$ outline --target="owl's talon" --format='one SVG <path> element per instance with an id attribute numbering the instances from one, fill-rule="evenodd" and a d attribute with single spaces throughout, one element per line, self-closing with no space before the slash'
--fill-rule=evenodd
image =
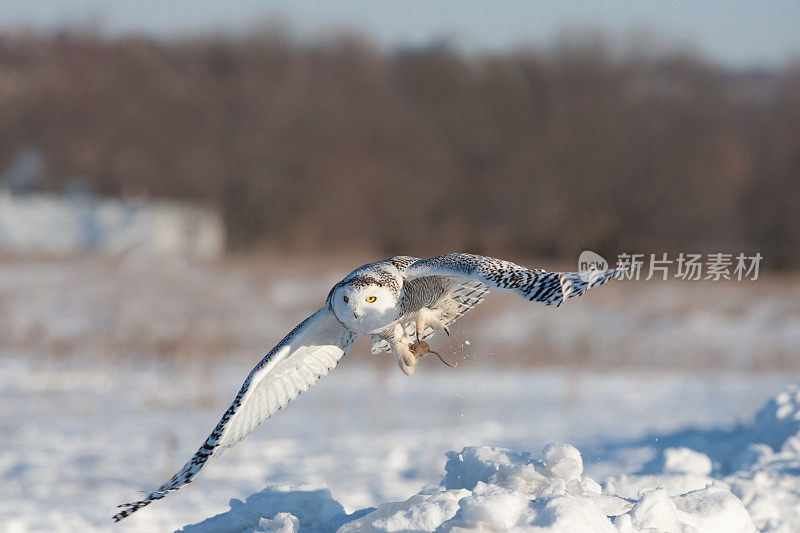
<path id="1" fill-rule="evenodd" d="M 423 306 L 416 314 L 415 317 L 417 340 L 419 342 L 420 338 L 427 328 L 440 331 L 445 331 L 449 334 L 448 329 L 443 317 L 444 315 L 444 309 L 436 309 L 434 310 Z"/>
<path id="2" fill-rule="evenodd" d="M 416 354 L 410 350 L 410 347 L 401 343 L 396 345 L 395 349 L 395 353 L 397 357 L 398 364 L 403 372 L 407 375 L 413 375 L 415 371 L 416 361 Z"/>

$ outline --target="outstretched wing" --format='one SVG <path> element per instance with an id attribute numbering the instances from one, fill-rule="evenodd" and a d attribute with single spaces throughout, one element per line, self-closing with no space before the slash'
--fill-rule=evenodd
<path id="1" fill-rule="evenodd" d="M 329 308 L 325 307 L 303 321 L 263 358 L 250 373 L 232 403 L 207 439 L 191 459 L 168 481 L 140 501 L 119 505 L 123 510 L 113 516 L 114 521 L 119 521 L 137 510 L 191 482 L 207 461 L 219 448 L 231 446 L 242 439 L 261 423 L 281 409 L 334 368 L 338 362 L 348 351 L 356 335 L 344 328 Z"/>
<path id="2" fill-rule="evenodd" d="M 566 299 L 582 295 L 589 289 L 602 284 L 615 275 L 617 270 L 594 271 L 585 273 L 569 272 L 552 272 L 536 269 L 530 269 L 501 259 L 462 253 L 456 253 L 415 261 L 405 271 L 405 283 L 422 281 L 426 278 L 439 277 L 447 280 L 445 289 L 458 305 L 453 321 L 481 302 L 490 289 L 512 290 L 530 301 L 550 306 L 558 306 Z"/>
<path id="3" fill-rule="evenodd" d="M 454 253 L 416 261 L 405 270 L 406 282 L 423 277 L 434 276 L 448 277 L 457 284 L 479 281 L 492 289 L 513 290 L 528 300 L 547 305 L 560 305 L 565 299 L 582 295 L 589 289 L 602 284 L 616 274 L 617 270 L 597 270 L 585 273 L 569 272 L 551 272 L 523 267 L 508 261 L 484 256 L 462 253 Z"/>
<path id="4" fill-rule="evenodd" d="M 500 259 L 464 253 L 455 253 L 415 261 L 404 269 L 404 287 L 401 304 L 406 313 L 406 319 L 402 324 L 408 336 L 413 336 L 415 331 L 414 313 L 422 306 L 442 309 L 444 324 L 449 325 L 482 302 L 491 289 L 513 290 L 528 300 L 550 306 L 558 306 L 566 299 L 582 295 L 589 289 L 602 284 L 615 275 L 617 270 L 592 271 L 584 273 L 570 272 L 560 273 L 528 268 Z M 372 354 L 390 350 L 389 342 L 377 335 L 373 337 Z M 434 331 L 430 327 L 420 336 L 423 340 L 433 335 Z"/>

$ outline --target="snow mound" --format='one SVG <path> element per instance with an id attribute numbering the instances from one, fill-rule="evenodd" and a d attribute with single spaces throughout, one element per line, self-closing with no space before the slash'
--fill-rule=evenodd
<path id="1" fill-rule="evenodd" d="M 689 474 L 703 476 L 707 476 L 711 474 L 713 467 L 710 458 L 706 455 L 686 447 L 679 447 L 677 448 L 669 448 L 664 451 L 664 460 L 663 471 L 668 472 L 682 474 Z"/>
<path id="2" fill-rule="evenodd" d="M 300 528 L 299 521 L 297 518 L 289 513 L 277 513 L 273 519 L 260 518 L 258 528 L 253 532 L 256 533 L 266 532 L 283 533 L 298 533 Z"/>
<path id="3" fill-rule="evenodd" d="M 679 445 L 661 449 L 659 458 L 639 473 L 608 477 L 601 485 L 585 474 L 581 452 L 567 443 L 548 444 L 537 458 L 526 452 L 479 446 L 448 452 L 441 486 L 427 489 L 401 502 L 392 502 L 348 515 L 327 489 L 267 488 L 244 501 L 232 500 L 230 511 L 183 530 L 189 532 L 215 531 L 234 533 L 270 531 L 291 532 L 452 532 L 478 531 L 585 532 L 696 532 L 747 533 L 755 531 L 776 532 L 800 531 L 800 388 L 792 385 L 767 402 L 751 423 L 726 430 L 677 434 L 693 447 Z"/>
<path id="4" fill-rule="evenodd" d="M 789 532 L 800 531 L 800 387 L 791 385 L 768 401 L 756 414 L 752 423 L 728 432 L 716 431 L 694 435 L 692 443 L 715 455 L 714 462 L 706 454 L 684 447 L 663 449 L 659 470 L 632 475 L 624 475 L 607 479 L 604 485 L 604 490 L 628 498 L 633 498 L 656 487 L 662 487 L 670 497 L 686 493 L 692 494 L 710 485 L 725 487 L 744 504 L 750 518 L 759 531 Z M 715 470 L 717 477 L 710 477 Z M 707 530 L 696 525 L 697 529 Z"/>
<path id="5" fill-rule="evenodd" d="M 800 439 L 800 387 L 793 385 L 788 387 L 773 398 L 756 414 L 754 424 L 752 442 L 766 444 L 776 451 L 780 451 L 784 446 L 797 447 L 797 443 Z"/>
<path id="6" fill-rule="evenodd" d="M 791 385 L 772 399 L 756 414 L 753 426 L 749 431 L 751 442 L 736 460 L 737 470 L 725 478 L 734 493 L 745 503 L 752 519 L 762 531 L 796 531 L 800 521 L 800 388 Z"/>
<path id="7" fill-rule="evenodd" d="M 347 516 L 341 504 L 334 500 L 327 488 L 276 486 L 267 488 L 250 496 L 243 502 L 237 499 L 230 500 L 230 511 L 207 519 L 197 524 L 187 526 L 179 531 L 185 533 L 258 533 L 265 532 L 296 533 L 300 531 L 335 531 L 339 525 L 358 515 Z"/>
<path id="8" fill-rule="evenodd" d="M 642 491 L 638 498 L 628 499 L 602 489 L 598 483 L 583 474 L 583 464 L 580 452 L 569 444 L 550 444 L 544 448 L 541 458 L 532 459 L 529 454 L 488 447 L 468 447 L 459 452 L 449 452 L 443 486 L 440 490 L 416 495 L 405 502 L 384 504 L 372 512 L 341 527 L 340 533 L 363 532 L 430 531 L 454 532 L 465 531 L 609 532 L 662 531 L 696 531 L 751 532 L 755 529 L 742 502 L 724 486 L 712 485 L 672 497 L 662 488 Z M 709 471 L 710 459 L 699 452 L 677 450 L 672 454 L 674 463 L 679 457 L 679 466 Z"/>
<path id="9" fill-rule="evenodd" d="M 252 495 L 245 501 L 231 500 L 231 510 L 183 529 L 184 533 L 324 532 L 337 530 L 341 533 L 372 532 L 425 532 L 504 531 L 613 533 L 652 532 L 700 532 L 751 533 L 755 528 L 742 501 L 725 486 L 714 484 L 673 496 L 663 487 L 642 490 L 634 499 L 614 494 L 611 483 L 604 488 L 584 474 L 581 453 L 572 445 L 557 443 L 545 447 L 540 457 L 532 458 L 529 453 L 480 446 L 464 448 L 461 452 L 448 452 L 442 487 L 421 492 L 402 502 L 392 502 L 348 515 L 327 489 L 272 487 Z M 681 469 L 689 467 L 705 471 L 710 461 L 700 452 L 677 450 L 671 455 Z"/>

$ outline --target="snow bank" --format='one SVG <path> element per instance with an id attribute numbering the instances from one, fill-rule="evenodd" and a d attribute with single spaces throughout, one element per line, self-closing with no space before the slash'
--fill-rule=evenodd
<path id="1" fill-rule="evenodd" d="M 725 478 L 732 490 L 746 505 L 753 520 L 762 531 L 797 531 L 800 526 L 800 387 L 790 386 L 767 403 L 756 415 L 754 426 L 748 430 L 752 437 L 751 443 L 736 459 L 738 470 Z"/>
<path id="2" fill-rule="evenodd" d="M 210 518 L 198 524 L 187 526 L 180 531 L 184 533 L 241 533 L 270 532 L 295 533 L 299 531 L 332 531 L 349 518 L 340 504 L 332 498 L 328 488 L 279 486 L 267 488 L 250 496 L 243 502 L 237 499 L 230 500 L 230 511 Z M 270 509 L 280 509 L 280 511 L 264 513 Z"/>
<path id="3" fill-rule="evenodd" d="M 793 385 L 770 400 L 756 415 L 753 423 L 725 432 L 717 430 L 708 432 L 706 444 L 696 434 L 693 441 L 714 453 L 715 442 L 720 451 L 714 460 L 705 453 L 685 446 L 663 448 L 659 457 L 640 473 L 607 478 L 602 485 L 585 475 L 582 454 L 570 444 L 548 444 L 537 458 L 525 452 L 481 446 L 470 447 L 448 453 L 441 486 L 424 490 L 404 501 L 387 503 L 347 515 L 326 489 L 314 492 L 283 489 L 267 489 L 250 497 L 246 502 L 232 501 L 230 511 L 184 530 L 192 532 L 211 531 L 231 532 L 280 531 L 399 532 L 527 531 L 544 532 L 704 532 L 741 533 L 757 531 L 784 532 L 800 531 L 800 388 Z"/>
<path id="4" fill-rule="evenodd" d="M 768 402 L 756 415 L 752 431 L 753 435 L 753 442 L 766 444 L 776 451 L 786 447 L 796 447 L 800 441 L 800 387 L 794 385 L 781 392 Z"/>
<path id="5" fill-rule="evenodd" d="M 800 387 L 792 384 L 774 397 L 755 415 L 753 423 L 728 432 L 710 432 L 706 435 L 695 436 L 694 443 L 718 454 L 715 464 L 704 454 L 688 448 L 667 448 L 662 452 L 661 472 L 622 476 L 608 480 L 606 484 L 618 494 L 629 497 L 648 487 L 659 485 L 672 495 L 697 489 L 712 483 L 725 487 L 744 504 L 752 521 L 759 531 L 790 532 L 800 531 Z M 704 503 L 686 499 L 693 508 Z M 712 470 L 727 474 L 711 478 Z"/>
<path id="6" fill-rule="evenodd" d="M 569 444 L 550 444 L 544 448 L 541 458 L 532 459 L 529 454 L 488 447 L 469 447 L 449 454 L 443 486 L 440 490 L 416 495 L 402 504 L 385 504 L 363 517 L 345 524 L 339 532 L 441 531 L 446 532 L 469 531 L 605 532 L 664 531 L 693 531 L 750 532 L 755 529 L 742 502 L 724 486 L 712 485 L 671 498 L 663 487 L 642 491 L 638 498 L 628 499 L 615 494 L 583 474 L 583 464 L 580 452 Z M 703 462 L 696 454 L 692 462 L 709 463 L 707 456 Z"/>
<path id="7" fill-rule="evenodd" d="M 219 532 L 228 533 L 248 533 L 266 531 L 294 532 L 301 531 L 320 532 L 337 530 L 341 533 L 370 532 L 458 532 L 462 531 L 613 532 L 661 531 L 680 532 L 694 531 L 736 533 L 753 532 L 755 528 L 742 501 L 723 485 L 713 483 L 700 489 L 671 497 L 663 487 L 644 490 L 635 498 L 621 497 L 583 474 L 583 461 L 579 451 L 569 444 L 551 444 L 545 447 L 540 458 L 531 458 L 530 454 L 489 447 L 468 447 L 459 452 L 449 452 L 441 488 L 421 492 L 402 502 L 393 502 L 347 515 L 326 489 L 314 490 L 292 490 L 288 488 L 269 488 L 248 498 L 246 502 L 232 499 L 230 511 L 184 529 L 185 533 Z M 696 452 L 677 451 L 671 454 L 691 458 L 690 464 L 706 467 L 708 458 Z"/>

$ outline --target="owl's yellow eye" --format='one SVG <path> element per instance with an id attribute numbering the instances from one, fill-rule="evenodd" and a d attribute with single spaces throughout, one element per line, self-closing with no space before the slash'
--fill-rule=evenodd
<path id="1" fill-rule="evenodd" d="M 375 302 L 376 301 L 376 297 L 375 296 L 371 296 L 366 298 L 366 302 L 371 303 Z"/>
<path id="2" fill-rule="evenodd" d="M 344 296 L 344 302 L 349 302 L 349 298 L 348 296 Z"/>

